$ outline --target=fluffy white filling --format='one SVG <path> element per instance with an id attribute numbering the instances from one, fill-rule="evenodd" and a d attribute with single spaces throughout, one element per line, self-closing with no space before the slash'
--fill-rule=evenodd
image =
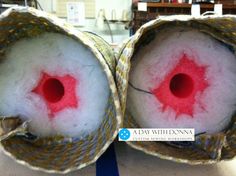
<path id="1" fill-rule="evenodd" d="M 139 50 L 132 59 L 132 64 L 129 81 L 138 88 L 148 91 L 154 87 L 160 85 L 165 78 L 176 66 L 181 58 L 180 54 L 185 53 L 193 59 L 195 63 L 202 67 L 206 66 L 206 71 L 204 79 L 208 81 L 209 85 L 203 92 L 196 95 L 193 107 L 193 116 L 186 114 L 180 114 L 176 119 L 176 113 L 173 108 L 168 107 L 163 111 L 163 104 L 153 95 L 141 92 L 134 89 L 129 86 L 128 91 L 128 98 L 127 107 L 129 111 L 141 127 L 156 128 L 168 128 L 172 127 L 181 128 L 195 128 L 195 133 L 205 132 L 210 133 L 221 131 L 228 125 L 235 110 L 236 96 L 236 59 L 234 54 L 224 45 L 210 36 L 192 29 L 174 28 L 172 29 L 166 29 L 159 32 L 153 41 Z M 204 110 L 200 107 L 204 105 Z"/>
<path id="2" fill-rule="evenodd" d="M 107 78 L 99 62 L 89 49 L 80 43 L 64 35 L 53 33 L 45 33 L 37 37 L 29 39 L 22 39 L 9 48 L 4 59 L 0 65 L 0 114 L 6 116 L 18 115 L 25 120 L 30 120 L 30 131 L 41 136 L 47 136 L 59 134 L 69 136 L 74 136 L 83 137 L 96 130 L 102 122 L 108 102 L 109 92 L 109 87 Z M 54 118 L 49 118 L 49 110 L 43 97 L 31 91 L 39 84 L 43 71 L 52 76 L 64 76 L 69 74 L 77 80 L 76 87 L 76 95 L 79 100 L 77 108 L 67 108 L 54 114 Z"/>

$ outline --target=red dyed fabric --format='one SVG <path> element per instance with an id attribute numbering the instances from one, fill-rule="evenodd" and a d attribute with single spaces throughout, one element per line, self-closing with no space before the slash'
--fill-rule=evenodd
<path id="1" fill-rule="evenodd" d="M 73 77 L 69 75 L 61 76 L 63 77 L 57 76 L 50 76 L 50 75 L 46 73 L 42 73 L 42 77 L 40 80 L 38 84 L 32 91 L 33 92 L 41 96 L 44 100 L 50 112 L 50 117 L 54 117 L 54 114 L 67 108 L 77 108 L 78 106 L 78 99 L 76 95 L 76 86 L 77 80 Z"/>
<path id="2" fill-rule="evenodd" d="M 163 105 L 162 112 L 168 107 L 172 108 L 176 113 L 176 119 L 181 114 L 185 114 L 193 116 L 193 107 L 196 101 L 195 97 L 197 93 L 202 93 L 209 85 L 205 78 L 206 67 L 200 66 L 191 59 L 187 55 L 183 54 L 183 55 L 174 69 L 165 77 L 163 82 L 152 90 L 151 91 L 155 96 Z"/>

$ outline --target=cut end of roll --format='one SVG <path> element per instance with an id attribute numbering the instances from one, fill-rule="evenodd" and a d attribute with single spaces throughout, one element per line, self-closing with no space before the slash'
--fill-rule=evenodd
<path id="1" fill-rule="evenodd" d="M 205 80 L 205 76 L 206 68 L 197 64 L 192 60 L 191 61 L 185 53 L 179 61 L 179 62 L 176 66 L 164 79 L 162 83 L 152 91 L 155 96 L 163 105 L 163 113 L 167 107 L 174 109 L 176 113 L 176 120 L 180 114 L 186 114 L 190 116 L 188 117 L 193 117 L 194 104 L 196 100 L 195 98 L 198 93 L 202 93 L 209 85 L 207 81 Z"/>
<path id="2" fill-rule="evenodd" d="M 57 76 L 50 76 L 50 75 L 46 73 L 42 73 L 42 77 L 39 82 L 38 85 L 31 91 L 42 97 L 48 107 L 50 116 L 48 116 L 54 118 L 54 114 L 67 108 L 77 108 L 78 106 L 78 98 L 77 98 L 75 89 L 76 87 L 76 79 L 73 77 L 69 75 L 61 76 L 63 77 Z"/>

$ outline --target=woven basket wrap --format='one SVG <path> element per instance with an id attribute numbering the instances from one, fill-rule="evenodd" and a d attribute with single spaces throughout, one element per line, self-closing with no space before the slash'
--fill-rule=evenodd
<path id="1" fill-rule="evenodd" d="M 235 53 L 236 49 L 236 16 L 231 16 L 211 17 L 206 17 L 192 18 L 188 16 L 174 16 L 159 18 L 143 25 L 130 39 L 121 50 L 119 55 L 119 59 L 116 70 L 116 78 L 119 95 L 120 97 L 122 113 L 125 114 L 124 125 L 125 128 L 139 128 L 139 125 L 135 121 L 128 111 L 125 111 L 126 107 L 126 99 L 129 75 L 129 73 L 132 61 L 132 56 L 141 49 L 141 47 L 147 44 L 154 39 L 159 30 L 166 28 L 172 28 L 173 26 L 192 27 L 215 38 L 225 44 Z M 146 153 L 165 159 L 172 160 L 178 162 L 193 164 L 206 164 L 215 163 L 221 160 L 233 159 L 236 154 L 236 117 L 232 117 L 232 122 L 226 130 L 217 134 L 210 135 L 204 134 L 197 136 L 195 142 L 190 143 L 187 145 L 174 145 L 170 143 L 169 144 L 162 142 L 126 142 L 131 146 Z"/>
<path id="2" fill-rule="evenodd" d="M 5 153 L 13 158 L 20 163 L 28 166 L 33 169 L 53 173 L 65 173 L 82 168 L 96 161 L 99 157 L 107 148 L 117 135 L 119 127 L 121 126 L 121 110 L 117 91 L 113 76 L 115 73 L 115 69 L 116 63 L 114 54 L 110 46 L 99 37 L 91 33 L 81 32 L 59 19 L 49 14 L 30 8 L 24 8 L 22 7 L 9 9 L 0 16 L 0 58 L 4 57 L 5 50 L 15 42 L 23 38 L 28 38 L 33 37 L 45 32 L 50 32 L 59 33 L 66 35 L 83 44 L 90 49 L 99 61 L 103 69 L 106 74 L 110 89 L 110 95 L 109 100 L 103 120 L 98 130 L 87 136 L 83 139 L 58 136 L 39 138 L 27 132 L 27 127 L 29 122 L 23 122 L 17 117 L 0 117 L 0 135 L 1 145 Z"/>

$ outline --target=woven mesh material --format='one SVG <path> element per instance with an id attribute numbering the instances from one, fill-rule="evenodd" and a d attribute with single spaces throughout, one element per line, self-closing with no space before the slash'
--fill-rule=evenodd
<path id="1" fill-rule="evenodd" d="M 3 58 L 6 48 L 18 40 L 25 38 L 33 37 L 41 34 L 45 32 L 54 32 L 63 34 L 73 38 L 79 42 L 83 43 L 90 48 L 93 53 L 97 56 L 107 75 L 110 87 L 110 95 L 108 105 L 101 125 L 98 130 L 89 135 L 82 140 L 75 138 L 65 138 L 61 136 L 57 136 L 45 138 L 40 138 L 32 141 L 25 138 L 25 136 L 18 135 L 14 135 L 1 142 L 2 146 L 6 153 L 22 163 L 33 168 L 49 172 L 61 172 L 65 173 L 77 169 L 84 167 L 89 164 L 96 161 L 96 160 L 105 150 L 115 137 L 121 124 L 121 120 L 119 102 L 115 84 L 113 80 L 112 73 L 115 67 L 113 59 L 115 60 L 112 49 L 100 38 L 96 40 L 97 37 L 91 34 L 84 34 L 80 32 L 75 34 L 71 31 L 69 27 L 67 29 L 66 23 L 60 23 L 58 26 L 58 19 L 54 17 L 53 18 L 48 14 L 31 9 L 13 9 L 9 12 L 4 13 L 1 17 L 0 24 L 0 59 Z M 99 48 L 92 48 L 95 46 L 99 46 Z M 83 41 L 86 41 L 86 45 Z"/>
<path id="2" fill-rule="evenodd" d="M 101 37 L 95 34 L 88 32 L 84 32 L 85 35 L 89 37 L 89 38 L 95 42 L 96 49 L 97 48 L 98 48 L 100 52 L 101 52 L 104 58 L 106 58 L 105 60 L 113 74 L 115 74 L 116 63 L 116 59 L 114 53 L 111 49 L 110 45 L 104 41 Z M 102 46 L 101 44 L 102 42 Z M 104 47 L 105 46 L 107 47 Z"/>
<path id="3" fill-rule="evenodd" d="M 103 122 L 97 131 L 82 140 L 77 139 L 79 138 L 65 138 L 61 136 L 45 138 L 40 138 L 35 141 L 26 140 L 23 136 L 15 136 L 1 142 L 4 148 L 4 149 L 12 154 L 16 159 L 25 161 L 31 165 L 36 167 L 40 167 L 48 170 L 52 170 L 63 171 L 69 168 L 76 167 L 82 164 L 90 161 L 100 152 L 101 148 L 105 145 L 107 141 L 111 140 L 113 134 L 116 129 L 116 123 L 114 123 L 114 117 L 115 111 L 114 106 L 111 100 L 106 112 Z M 112 100 L 112 98 L 109 99 Z"/>
<path id="4" fill-rule="evenodd" d="M 147 44 L 154 38 L 156 33 L 161 29 L 176 26 L 186 26 L 194 28 L 211 36 L 224 43 L 235 53 L 236 45 L 236 18 L 232 16 L 212 18 L 208 17 L 209 18 L 190 19 L 184 20 L 178 16 L 171 19 L 158 19 L 150 22 L 141 27 L 136 33 L 126 44 L 125 48 L 120 52 L 119 59 L 116 69 L 116 78 L 118 90 L 120 98 L 122 111 L 125 116 L 124 123 L 124 127 L 129 128 L 138 128 L 139 126 L 127 111 L 125 113 L 126 103 L 126 98 L 130 68 L 131 64 L 132 56 L 142 48 L 142 46 Z M 195 143 L 189 147 L 180 148 L 172 146 L 162 142 L 127 142 L 131 146 L 146 153 L 166 159 L 193 164 L 210 163 L 214 163 L 220 160 L 233 159 L 236 155 L 236 118 L 233 117 L 231 125 L 225 133 L 220 133 L 212 135 L 201 135 L 197 138 Z"/>

